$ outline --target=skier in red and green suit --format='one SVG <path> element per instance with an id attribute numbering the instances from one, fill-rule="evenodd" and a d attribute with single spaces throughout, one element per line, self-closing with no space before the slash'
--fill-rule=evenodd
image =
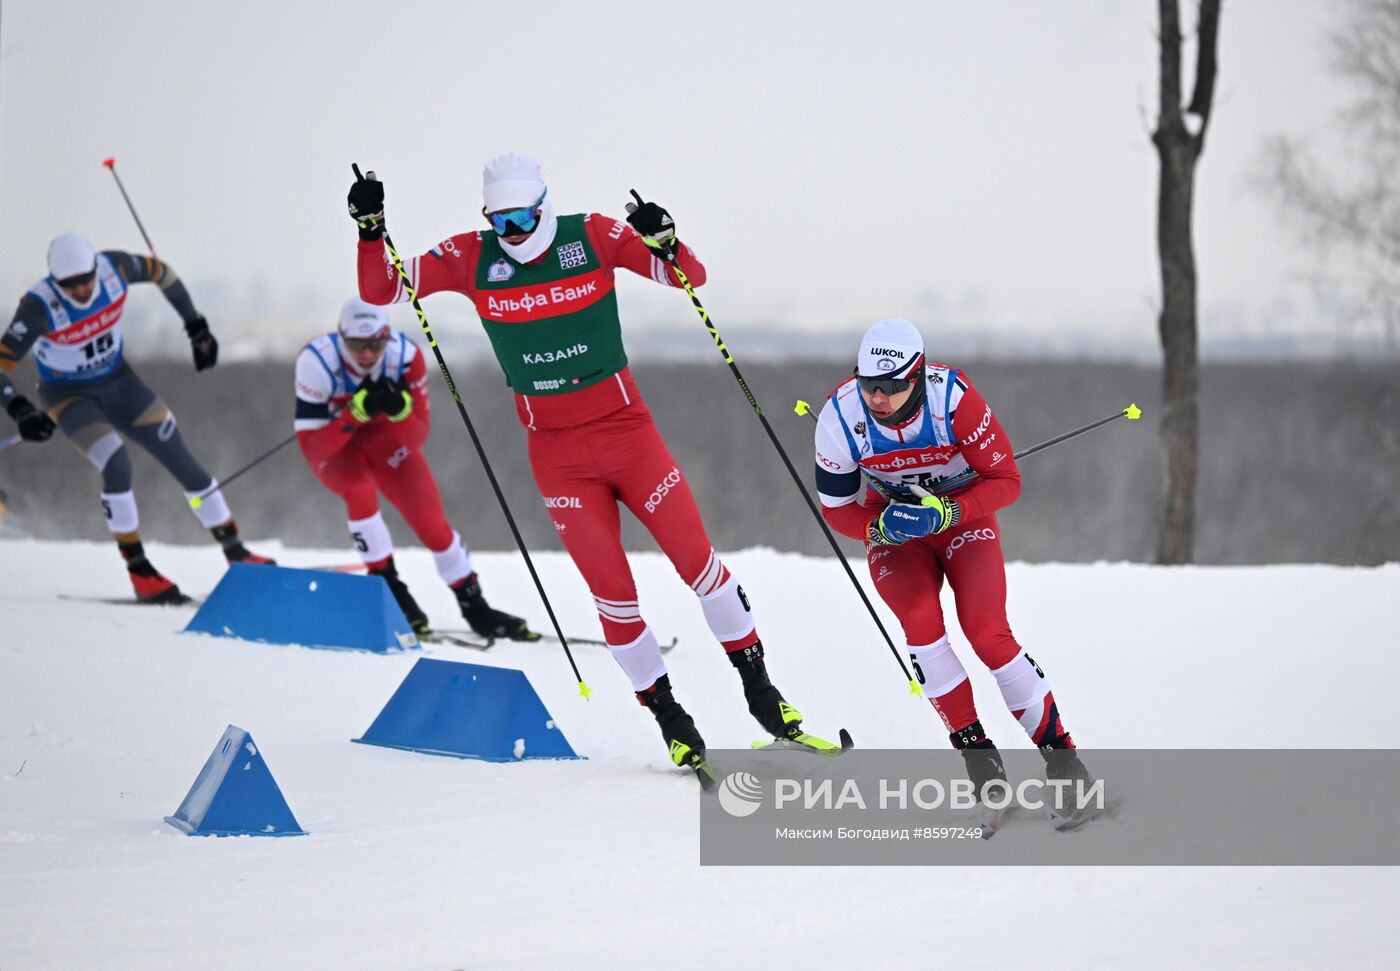
<path id="1" fill-rule="evenodd" d="M 764 652 L 745 593 L 713 549 L 687 481 L 662 438 L 630 372 L 622 339 L 614 276 L 620 267 L 668 286 L 677 286 L 666 260 L 674 259 L 695 287 L 705 282 L 705 269 L 691 249 L 676 238 L 672 217 L 656 203 L 629 204 L 627 222 L 596 214 L 557 215 L 536 159 L 511 153 L 490 160 L 484 168 L 484 214 L 490 229 L 456 234 L 404 265 L 418 298 L 449 290 L 471 298 L 515 396 L 518 417 L 528 432 L 528 450 L 535 479 L 558 534 L 594 596 L 607 643 L 643 705 L 655 715 L 676 765 L 703 766 L 704 743 L 691 718 L 676 700 L 653 630 L 643 617 L 620 534 L 619 502 L 642 522 L 699 600 L 707 623 L 740 675 L 750 712 L 776 739 L 812 739 L 800 730 L 800 714 L 786 702 L 765 671 Z M 361 230 L 357 265 L 362 298 L 382 305 L 410 298 L 382 243 L 384 188 L 371 174 L 352 185 L 348 205 Z"/>

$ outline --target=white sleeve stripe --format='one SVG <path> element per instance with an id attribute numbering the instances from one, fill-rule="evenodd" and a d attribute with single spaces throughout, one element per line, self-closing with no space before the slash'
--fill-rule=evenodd
<path id="1" fill-rule="evenodd" d="M 819 493 L 819 497 L 823 506 L 827 508 L 836 508 L 854 503 L 858 500 L 859 493 L 842 497 L 837 497 L 829 496 L 823 493 Z"/>
<path id="2" fill-rule="evenodd" d="M 314 419 L 298 419 L 294 420 L 294 431 L 312 431 L 326 426 L 331 423 L 331 419 L 327 418 L 318 418 Z"/>

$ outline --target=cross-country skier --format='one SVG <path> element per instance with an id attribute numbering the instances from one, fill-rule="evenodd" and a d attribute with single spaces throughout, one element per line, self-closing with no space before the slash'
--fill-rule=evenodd
<path id="1" fill-rule="evenodd" d="M 425 361 L 416 344 L 390 325 L 385 309 L 351 297 L 341 311 L 337 330 L 315 338 L 298 354 L 295 370 L 296 409 L 294 425 L 303 455 L 321 482 L 345 501 L 349 532 L 369 572 L 384 578 L 414 631 L 429 634 L 429 620 L 397 573 L 393 557 L 393 542 L 377 505 L 380 491 L 397 508 L 423 544 L 432 552 L 439 575 L 451 588 L 472 631 L 487 638 L 539 640 L 522 619 L 494 609 L 485 600 L 469 554 L 460 536 L 446 520 L 437 482 L 420 450 L 431 430 Z"/>
<path id="2" fill-rule="evenodd" d="M 173 269 L 159 259 L 113 250 L 98 253 L 84 237 L 68 232 L 51 241 L 47 258 L 49 273 L 26 292 L 0 342 L 0 398 L 25 441 L 48 441 L 56 425 L 97 468 L 101 476 L 101 504 L 108 527 L 116 539 L 138 599 L 150 603 L 180 603 L 188 600 L 175 584 L 158 572 L 147 559 L 138 533 L 139 517 L 132 486 L 132 466 L 122 436 L 139 444 L 167 469 L 184 489 L 196 516 L 218 541 L 228 562 L 268 563 L 272 560 L 250 553 L 242 543 L 227 503 L 216 483 L 186 448 L 174 415 L 125 361 L 121 319 L 129 285 L 154 282 L 184 322 L 197 372 L 216 366 L 219 345 Z M 32 346 L 37 360 L 39 408 L 15 389 L 5 372 L 11 371 Z"/>
<path id="3" fill-rule="evenodd" d="M 1011 632 L 1006 611 L 1006 576 L 996 512 L 1015 501 L 1022 487 L 1010 440 L 983 397 L 959 368 L 926 362 L 922 336 L 910 321 L 893 317 L 872 325 L 861 341 L 854 375 L 834 390 L 820 413 L 815 436 L 816 483 L 827 523 L 842 534 L 865 541 L 869 569 L 879 593 L 901 622 L 916 677 L 964 758 L 977 791 L 990 779 L 1006 779 L 999 755 L 979 721 L 967 673 L 950 645 L 939 595 L 945 577 L 953 591 L 959 622 L 977 657 L 992 671 L 1008 708 L 1046 758 L 1050 775 L 1071 778 L 1083 771 L 1042 668 L 1022 648 Z M 979 474 L 967 484 L 937 497 L 939 484 L 972 468 Z M 865 505 L 858 501 L 870 485 Z"/>
<path id="4" fill-rule="evenodd" d="M 644 620 L 620 535 L 619 502 L 641 521 L 699 599 L 706 621 L 741 677 L 749 711 L 774 738 L 821 743 L 800 731 L 800 715 L 771 683 L 747 596 L 712 548 L 687 481 L 662 438 L 627 366 L 614 284 L 615 270 L 625 269 L 664 285 L 677 285 L 665 261 L 674 258 L 695 286 L 705 282 L 705 269 L 690 248 L 676 238 L 672 217 L 657 204 L 630 205 L 627 222 L 596 214 L 557 215 L 536 159 L 509 153 L 490 160 L 484 168 L 484 214 L 490 229 L 456 234 L 405 265 L 418 297 L 446 290 L 471 298 L 515 396 L 518 418 L 528 430 L 529 453 L 536 482 L 560 538 L 594 596 L 606 640 L 642 704 L 654 714 L 675 764 L 695 768 L 705 784 L 704 742 L 693 721 L 676 700 L 652 627 Z M 410 299 L 382 244 L 384 190 L 380 181 L 357 179 L 349 193 L 349 209 L 361 229 L 358 261 L 361 296 L 373 303 L 383 304 Z"/>

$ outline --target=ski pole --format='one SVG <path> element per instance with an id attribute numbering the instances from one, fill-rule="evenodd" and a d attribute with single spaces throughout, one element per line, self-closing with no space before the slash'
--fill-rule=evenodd
<path id="1" fill-rule="evenodd" d="M 188 500 L 192 509 L 197 509 L 201 507 L 203 500 L 216 491 L 226 486 L 282 449 L 296 438 L 296 432 L 239 469 L 223 481 L 217 481 L 208 489 L 202 493 L 192 497 Z"/>
<path id="2" fill-rule="evenodd" d="M 563 633 L 496 476 L 443 357 L 404 265 L 386 230 L 382 239 L 415 312 L 478 455 L 536 588 L 577 682 L 580 696 L 588 700 L 592 690 L 583 680 L 573 657 L 568 640 Z M 352 163 L 352 170 L 357 180 L 365 178 L 356 163 Z M 374 178 L 372 170 L 368 178 Z"/>
<path id="3" fill-rule="evenodd" d="M 109 157 L 103 160 L 103 165 L 109 169 L 126 204 L 153 257 L 156 256 L 156 251 L 133 205 L 115 168 L 115 157 Z"/>
<path id="4" fill-rule="evenodd" d="M 756 399 L 687 277 L 672 254 L 666 261 L 675 274 L 678 282 L 689 296 L 694 306 L 783 462 L 816 521 L 822 530 L 838 560 L 900 667 L 909 685 L 911 694 L 921 695 L 921 688 L 911 675 L 902 655 L 895 645 L 864 590 L 860 585 L 829 527 L 803 484 L 799 475 L 785 451 Z M 631 191 L 639 206 L 644 203 L 635 189 Z"/>
<path id="5" fill-rule="evenodd" d="M 1013 453 L 1013 458 L 1018 460 L 1121 418 L 1132 420 L 1139 420 L 1143 411 L 1134 403 L 1114 414 L 1030 447 Z M 945 482 L 937 484 L 935 488 L 929 491 L 931 495 L 940 495 L 959 487 L 980 475 L 976 470 L 969 469 Z M 818 419 L 807 401 L 799 399 L 796 403 L 794 410 L 798 415 L 810 415 L 815 423 Z"/>

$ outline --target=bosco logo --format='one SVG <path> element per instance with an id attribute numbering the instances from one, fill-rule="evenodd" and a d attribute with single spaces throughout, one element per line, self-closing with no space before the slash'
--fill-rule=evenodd
<path id="1" fill-rule="evenodd" d="M 673 466 L 669 473 L 658 484 L 646 502 L 645 507 L 648 513 L 654 512 L 668 494 L 682 480 L 678 467 Z"/>
<path id="2" fill-rule="evenodd" d="M 958 550 L 971 543 L 978 541 L 996 539 L 996 534 L 992 528 L 982 528 L 981 529 L 965 531 L 954 538 L 948 545 L 946 549 L 946 557 L 950 561 Z"/>

